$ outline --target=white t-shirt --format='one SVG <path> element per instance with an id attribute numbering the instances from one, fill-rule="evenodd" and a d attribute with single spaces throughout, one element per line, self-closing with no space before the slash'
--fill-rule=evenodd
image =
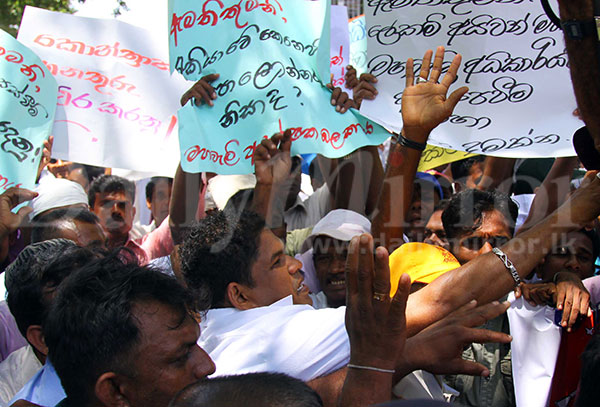
<path id="1" fill-rule="evenodd" d="M 6 406 L 15 395 L 42 367 L 42 365 L 35 355 L 32 346 L 28 345 L 11 353 L 0 365 L 0 405 Z"/>
<path id="2" fill-rule="evenodd" d="M 294 305 L 291 295 L 269 306 L 242 311 L 232 308 L 211 309 L 201 323 L 201 335 L 197 343 L 212 357 L 216 367 L 215 377 L 220 376 L 256 372 L 280 372 L 307 381 L 332 373 L 346 366 L 349 360 L 350 352 L 349 340 L 345 327 L 345 307 L 317 310 L 308 305 Z"/>

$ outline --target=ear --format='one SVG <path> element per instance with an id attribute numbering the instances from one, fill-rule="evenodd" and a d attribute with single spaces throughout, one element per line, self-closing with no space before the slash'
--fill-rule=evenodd
<path id="1" fill-rule="evenodd" d="M 94 389 L 96 398 L 100 401 L 103 406 L 110 407 L 129 407 L 130 405 L 129 401 L 125 395 L 127 392 L 127 383 L 122 380 L 121 376 L 113 372 L 105 372 L 97 380 Z"/>
<path id="2" fill-rule="evenodd" d="M 39 325 L 30 325 L 27 329 L 26 334 L 26 338 L 29 343 L 39 352 L 46 357 L 48 353 L 48 349 L 45 343 L 44 337 L 42 331 L 42 327 Z"/>
<path id="3" fill-rule="evenodd" d="M 248 287 L 239 283 L 235 282 L 230 282 L 227 287 L 226 296 L 229 303 L 235 308 L 239 310 L 245 310 L 257 307 L 250 299 L 248 295 Z"/>
<path id="4" fill-rule="evenodd" d="M 132 206 L 132 217 L 135 218 L 136 212 L 136 207 L 134 206 Z"/>
<path id="5" fill-rule="evenodd" d="M 148 209 L 151 210 L 151 203 L 147 198 L 146 200 L 146 204 Z"/>

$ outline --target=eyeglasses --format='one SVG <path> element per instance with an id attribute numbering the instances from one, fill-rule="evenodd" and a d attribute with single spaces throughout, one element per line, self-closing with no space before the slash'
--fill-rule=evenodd
<path id="1" fill-rule="evenodd" d="M 493 247 L 499 247 L 507 243 L 511 239 L 505 236 L 492 236 L 488 237 L 478 236 L 474 236 L 465 239 L 461 241 L 461 246 L 469 249 L 479 251 L 487 242 Z"/>

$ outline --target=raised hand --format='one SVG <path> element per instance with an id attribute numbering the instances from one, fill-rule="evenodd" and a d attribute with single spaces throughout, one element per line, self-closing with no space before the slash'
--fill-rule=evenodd
<path id="1" fill-rule="evenodd" d="M 402 353 L 406 339 L 406 322 L 405 315 L 406 303 L 410 289 L 410 278 L 405 273 L 401 276 L 396 293 L 392 300 L 389 295 L 390 291 L 389 255 L 386 249 L 379 246 L 375 252 L 375 261 L 373 254 L 373 238 L 366 233 L 358 237 L 353 238 L 349 245 L 346 269 L 347 302 L 346 317 L 346 327 L 349 336 L 351 347 L 350 363 L 391 370 L 395 369 L 396 361 Z"/>
<path id="2" fill-rule="evenodd" d="M 370 100 L 374 100 L 378 93 L 377 89 L 375 88 L 374 84 L 377 83 L 377 79 L 374 75 L 367 73 L 363 73 L 360 77 L 359 81 L 357 85 L 353 91 L 353 97 L 354 101 L 359 109 L 361 104 L 364 99 Z"/>
<path id="3" fill-rule="evenodd" d="M 588 171 L 585 176 L 580 186 L 569 198 L 566 202 L 557 209 L 556 213 L 557 221 L 566 226 L 571 225 L 578 227 L 583 227 L 597 218 L 600 213 L 600 178 L 598 177 L 599 171 Z"/>
<path id="4" fill-rule="evenodd" d="M 455 79 L 461 62 L 461 55 L 455 56 L 447 72 L 439 83 L 438 81 L 441 75 L 444 55 L 444 47 L 437 48 L 432 68 L 430 66 L 433 53 L 430 49 L 424 55 L 421 68 L 415 83 L 414 63 L 413 59 L 408 59 L 406 65 L 406 86 L 402 96 L 402 108 L 403 128 L 405 132 L 424 137 L 425 138 L 413 141 L 425 142 L 429 132 L 449 117 L 464 94 L 468 91 L 468 87 L 462 87 L 447 95 L 450 86 Z"/>
<path id="5" fill-rule="evenodd" d="M 17 213 L 13 213 L 12 209 L 24 202 L 35 198 L 38 194 L 35 192 L 25 189 L 12 187 L 8 189 L 4 193 L 0 195 L 0 239 L 2 239 L 19 228 L 23 220 L 33 209 L 29 207 L 22 207 Z"/>
<path id="6" fill-rule="evenodd" d="M 471 343 L 483 343 L 492 342 L 509 343 L 512 338 L 507 334 L 473 327 L 482 325 L 487 321 L 505 312 L 510 304 L 494 302 L 478 307 L 475 299 L 453 313 L 434 324 L 428 327 L 409 339 L 406 344 L 403 359 L 408 371 L 422 369 L 435 374 L 465 374 L 481 376 L 489 376 L 489 370 L 479 363 L 463 360 L 462 356 L 463 348 Z"/>
<path id="7" fill-rule="evenodd" d="M 288 129 L 283 133 L 277 133 L 269 139 L 263 139 L 254 152 L 255 172 L 257 180 L 257 184 L 266 185 L 271 185 L 283 183 L 289 178 L 291 167 L 291 158 L 290 154 L 292 129 Z"/>
<path id="8" fill-rule="evenodd" d="M 196 106 L 200 106 L 203 102 L 210 106 L 214 106 L 213 100 L 217 99 L 217 95 L 210 83 L 219 78 L 220 74 L 210 74 L 203 77 L 198 81 L 187 91 L 182 95 L 180 102 L 182 107 L 187 103 L 189 99 L 194 98 Z"/>

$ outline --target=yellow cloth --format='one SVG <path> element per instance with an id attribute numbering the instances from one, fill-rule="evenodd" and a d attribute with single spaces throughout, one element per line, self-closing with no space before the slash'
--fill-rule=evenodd
<path id="1" fill-rule="evenodd" d="M 402 245 L 391 254 L 389 259 L 390 269 L 390 281 L 391 283 L 390 296 L 393 297 L 397 289 L 399 279 L 403 273 L 407 273 L 410 277 L 412 282 L 418 282 L 428 284 L 440 276 L 448 271 L 458 268 L 460 264 L 452 254 L 441 247 L 424 243 L 414 242 L 410 242 Z"/>

